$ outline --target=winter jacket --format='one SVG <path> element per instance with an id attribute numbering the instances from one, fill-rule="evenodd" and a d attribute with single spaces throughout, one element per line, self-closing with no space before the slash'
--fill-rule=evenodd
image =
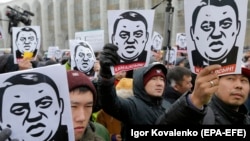
<path id="1" fill-rule="evenodd" d="M 160 67 L 164 67 L 166 75 L 167 70 L 164 65 L 160 64 L 151 64 L 150 66 L 134 70 L 133 75 L 133 88 L 134 96 L 125 99 L 117 96 L 116 91 L 114 85 L 114 78 L 109 80 L 101 78 L 99 78 L 98 90 L 100 94 L 102 105 L 103 110 L 110 115 L 123 122 L 122 137 L 125 141 L 127 137 L 126 137 L 125 133 L 127 125 L 153 125 L 158 117 L 163 114 L 166 109 L 170 106 L 169 102 L 163 99 L 163 97 L 152 97 L 147 94 L 144 88 L 143 81 L 143 77 L 150 69 L 156 65 L 160 65 Z M 129 137 L 129 132 L 128 135 Z"/>
<path id="2" fill-rule="evenodd" d="M 227 105 L 220 100 L 219 98 L 214 95 L 211 100 L 209 104 L 204 106 L 203 109 L 200 110 L 193 106 L 190 102 L 191 102 L 188 98 L 188 94 L 184 94 L 186 95 L 181 96 L 162 116 L 160 116 L 156 123 L 157 124 L 191 124 L 202 125 L 200 124 L 207 125 L 207 124 L 214 125 L 232 125 L 236 124 L 239 125 L 243 125 L 250 124 L 250 118 L 247 114 L 248 112 L 244 104 L 239 107 L 239 111 L 237 112 L 233 110 Z"/>
<path id="3" fill-rule="evenodd" d="M 95 131 L 96 129 L 94 123 L 90 122 L 89 121 L 89 125 L 85 131 L 85 132 L 80 141 L 104 141 L 104 138 L 103 140 L 100 136 L 99 137 Z"/>
<path id="4" fill-rule="evenodd" d="M 181 93 L 177 91 L 171 86 L 167 86 L 166 90 L 165 91 L 164 98 L 172 104 L 173 103 L 182 95 Z"/>

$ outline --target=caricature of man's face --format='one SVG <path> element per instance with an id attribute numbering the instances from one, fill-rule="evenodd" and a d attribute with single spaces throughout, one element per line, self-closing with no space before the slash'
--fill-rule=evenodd
<path id="1" fill-rule="evenodd" d="M 16 45 L 19 51 L 23 53 L 26 52 L 34 52 L 37 47 L 38 43 L 38 40 L 35 33 L 32 31 L 21 31 L 16 40 Z"/>
<path id="2" fill-rule="evenodd" d="M 162 41 L 160 37 L 159 36 L 155 36 L 154 40 L 153 41 L 153 45 L 154 49 L 159 50 L 161 49 L 161 41 Z"/>
<path id="3" fill-rule="evenodd" d="M 178 39 L 178 46 L 181 48 L 186 48 L 187 47 L 186 40 L 186 36 L 182 35 L 180 35 Z"/>
<path id="4" fill-rule="evenodd" d="M 38 140 L 43 141 L 51 139 L 56 132 L 60 124 L 60 120 L 62 111 L 62 106 L 60 106 L 58 102 L 58 98 L 55 91 L 51 86 L 46 83 L 40 83 L 35 85 L 21 85 L 21 84 L 8 87 L 4 93 L 3 97 L 2 112 L 2 124 L 4 127 L 8 127 L 13 129 L 18 130 L 18 136 L 14 137 L 20 140 L 28 140 L 33 141 Z M 12 122 L 5 122 L 10 121 Z"/>
<path id="5" fill-rule="evenodd" d="M 78 46 L 78 47 L 75 53 L 75 63 L 78 70 L 82 72 L 89 72 L 93 67 L 95 62 L 95 58 L 94 54 L 90 48 L 82 46 Z"/>
<path id="6" fill-rule="evenodd" d="M 62 54 L 61 50 L 57 49 L 59 50 L 56 50 L 54 54 L 56 59 L 60 59 L 62 55 Z"/>
<path id="7" fill-rule="evenodd" d="M 175 61 L 175 50 L 170 50 L 169 55 L 169 62 L 172 63 Z"/>
<path id="8" fill-rule="evenodd" d="M 218 7 L 214 6 L 210 5 L 212 6 L 206 6 L 202 8 L 201 9 L 198 15 L 194 32 L 191 30 L 192 39 L 194 40 L 197 49 L 200 53 L 205 59 L 216 60 L 218 60 L 224 58 L 234 46 L 237 36 L 239 32 L 240 25 L 237 26 L 237 24 L 241 24 L 236 20 L 236 14 L 233 8 L 229 6 Z"/>
<path id="9" fill-rule="evenodd" d="M 127 60 L 133 60 L 139 56 L 143 51 L 147 42 L 148 38 L 148 33 L 147 33 L 145 24 L 141 21 L 133 21 L 126 19 L 122 19 L 118 24 L 116 33 L 112 38 L 114 44 L 118 46 L 118 54 L 122 59 Z"/>

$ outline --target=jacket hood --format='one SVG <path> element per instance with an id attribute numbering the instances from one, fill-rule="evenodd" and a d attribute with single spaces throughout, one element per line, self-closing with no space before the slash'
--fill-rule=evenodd
<path id="1" fill-rule="evenodd" d="M 154 67 L 158 67 L 158 68 L 162 69 L 162 70 L 166 77 L 167 71 L 167 70 L 165 66 L 162 64 L 158 63 L 156 64 L 150 64 L 146 67 L 144 67 L 134 70 L 133 75 L 133 90 L 135 97 L 137 97 L 148 103 L 157 102 L 157 101 L 162 99 L 163 97 L 164 96 L 157 98 L 159 97 L 153 97 L 147 94 L 147 92 L 145 90 L 143 83 L 144 75 L 150 70 Z"/>

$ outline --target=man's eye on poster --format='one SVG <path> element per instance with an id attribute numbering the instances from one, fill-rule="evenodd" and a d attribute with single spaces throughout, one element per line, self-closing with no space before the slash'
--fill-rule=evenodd
<path id="1" fill-rule="evenodd" d="M 35 60 L 40 48 L 41 35 L 40 30 L 40 26 L 26 26 L 22 27 L 12 27 L 12 43 L 13 47 L 14 63 L 16 63 L 16 64 L 24 59 L 33 60 Z"/>
<path id="2" fill-rule="evenodd" d="M 241 61 L 243 54 L 243 49 L 245 37 L 247 14 L 247 0 L 193 0 L 184 1 L 185 9 L 185 26 L 187 37 L 188 54 L 191 71 L 195 73 L 199 73 L 205 66 L 216 64 L 219 64 L 223 67 L 215 72 L 218 74 L 224 74 L 241 73 Z"/>

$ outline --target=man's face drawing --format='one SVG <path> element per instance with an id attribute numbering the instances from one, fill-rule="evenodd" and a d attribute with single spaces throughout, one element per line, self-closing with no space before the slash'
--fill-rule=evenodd
<path id="1" fill-rule="evenodd" d="M 16 45 L 19 51 L 23 53 L 24 52 L 34 52 L 37 47 L 38 41 L 38 40 L 35 33 L 32 31 L 21 31 L 16 40 Z"/>
<path id="2" fill-rule="evenodd" d="M 175 50 L 170 50 L 169 55 L 169 62 L 172 63 L 175 61 Z"/>
<path id="3" fill-rule="evenodd" d="M 201 9 L 197 17 L 196 24 L 193 31 L 191 28 L 191 35 L 197 49 L 204 58 L 207 59 L 215 61 L 224 58 L 234 46 L 240 27 L 240 21 L 239 23 L 236 17 L 236 14 L 233 8 L 229 6 L 218 7 L 214 6 L 210 5 L 212 6 L 206 6 L 202 8 Z"/>
<path id="4" fill-rule="evenodd" d="M 178 39 L 178 46 L 181 48 L 186 48 L 187 47 L 186 40 L 186 36 L 182 35 L 180 35 Z"/>
<path id="5" fill-rule="evenodd" d="M 159 36 L 155 36 L 154 40 L 153 41 L 153 45 L 154 49 L 159 50 L 161 49 L 161 41 L 162 41 L 160 37 Z"/>
<path id="6" fill-rule="evenodd" d="M 13 129 L 18 130 L 20 136 L 16 137 L 20 140 L 24 139 L 32 141 L 39 140 L 50 140 L 56 132 L 60 124 L 61 119 L 62 107 L 58 102 L 58 98 L 55 91 L 51 86 L 46 83 L 41 83 L 34 85 L 26 85 L 20 84 L 8 87 L 4 93 L 3 99 L 2 116 L 3 125 Z M 5 123 L 6 119 L 13 119 L 11 120 L 16 122 Z M 16 91 L 21 90 L 23 91 Z"/>
<path id="7" fill-rule="evenodd" d="M 148 38 L 148 33 L 147 33 L 145 24 L 141 21 L 132 21 L 127 19 L 123 19 L 118 23 L 117 28 L 117 30 L 115 34 L 112 38 L 112 42 L 116 45 L 118 46 L 118 55 L 123 59 L 128 60 L 132 60 L 138 57 L 143 51 L 147 42 Z"/>
<path id="8" fill-rule="evenodd" d="M 84 72 L 89 72 L 93 67 L 95 62 L 95 58 L 94 54 L 90 48 L 82 46 L 78 46 L 76 51 L 75 54 L 75 63 L 78 70 Z"/>

